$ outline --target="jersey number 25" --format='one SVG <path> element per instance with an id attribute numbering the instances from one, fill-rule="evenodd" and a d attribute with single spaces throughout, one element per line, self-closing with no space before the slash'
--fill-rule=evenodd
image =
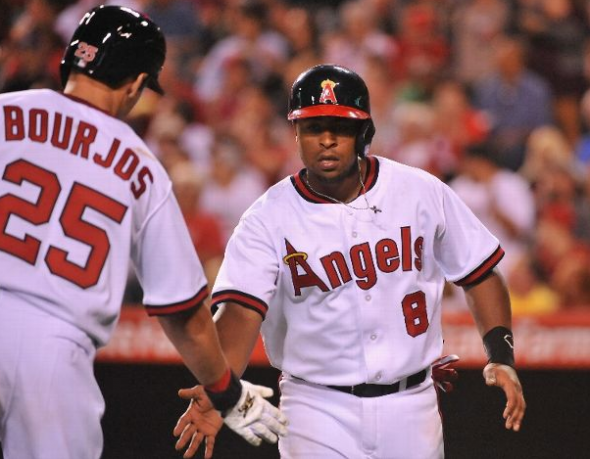
<path id="1" fill-rule="evenodd" d="M 60 224 L 66 236 L 89 246 L 91 250 L 84 267 L 67 260 L 68 252 L 53 245 L 49 245 L 44 260 L 51 273 L 69 281 L 84 289 L 91 287 L 97 284 L 110 250 L 110 243 L 108 235 L 105 230 L 83 220 L 84 211 L 89 208 L 120 224 L 127 210 L 126 206 L 99 192 L 76 181 L 71 188 L 59 218 Z M 15 215 L 32 224 L 38 226 L 49 222 L 62 188 L 56 174 L 24 160 L 18 160 L 7 165 L 2 178 L 6 181 L 20 185 L 26 181 L 40 188 L 37 201 L 33 203 L 11 194 L 6 194 L 0 197 L 0 249 L 33 265 L 37 262 L 42 241 L 27 233 L 22 240 L 6 232 L 11 215 Z"/>

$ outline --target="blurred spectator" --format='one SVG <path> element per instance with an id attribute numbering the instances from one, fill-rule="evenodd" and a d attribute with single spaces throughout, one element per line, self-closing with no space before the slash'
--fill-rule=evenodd
<path id="1" fill-rule="evenodd" d="M 61 11 L 55 20 L 54 27 L 55 32 L 59 35 L 64 43 L 68 42 L 73 34 L 78 25 L 80 20 L 86 12 L 96 6 L 103 4 L 126 6 L 139 11 L 143 9 L 144 0 L 70 0 L 67 7 Z"/>
<path id="2" fill-rule="evenodd" d="M 559 296 L 561 309 L 566 309 L 582 307 L 590 308 L 590 250 L 589 246 L 576 239 L 562 223 L 549 219 L 544 219 L 539 222 L 535 240 L 535 259 L 541 278 L 547 281 L 550 286 Z"/>
<path id="3" fill-rule="evenodd" d="M 590 311 L 590 252 L 586 247 L 586 250 L 576 251 L 560 259 L 557 265 L 551 280 L 551 285 L 559 296 L 562 310 L 571 310 L 578 309 Z"/>
<path id="4" fill-rule="evenodd" d="M 538 173 L 535 189 L 537 201 L 536 205 L 539 216 L 535 239 L 534 251 L 540 274 L 559 294 L 564 307 L 590 304 L 588 295 L 589 287 L 588 279 L 590 263 L 590 202 L 584 188 L 584 181 L 574 163 L 553 162 L 548 164 Z"/>
<path id="5" fill-rule="evenodd" d="M 158 137 L 156 146 L 159 161 L 161 162 L 164 168 L 168 171 L 172 170 L 177 164 L 184 164 L 190 160 L 188 154 L 181 146 L 177 137 L 170 135 L 163 135 Z"/>
<path id="6" fill-rule="evenodd" d="M 364 76 L 367 69 L 367 60 L 373 56 L 379 57 L 387 62 L 391 62 L 397 57 L 398 49 L 394 39 L 378 29 L 376 13 L 369 2 L 347 1 L 340 6 L 340 27 L 332 34 L 326 36 L 324 42 L 324 61 L 338 64 L 351 69 Z"/>
<path id="7" fill-rule="evenodd" d="M 450 185 L 488 229 L 497 237 L 506 253 L 503 261 L 500 265 L 500 269 L 507 277 L 512 270 L 514 265 L 527 250 L 535 223 L 534 200 L 533 195 L 529 188 L 528 182 L 517 173 L 502 168 L 498 165 L 494 147 L 489 144 L 480 144 L 472 146 L 466 150 L 461 166 L 461 172 L 459 176 L 451 181 Z"/>
<path id="8" fill-rule="evenodd" d="M 573 160 L 572 148 L 564 135 L 560 129 L 551 125 L 539 127 L 533 130 L 527 140 L 525 151 L 525 158 L 522 166 L 519 171 L 534 187 L 542 172 L 551 169 L 555 166 L 569 167 Z"/>
<path id="9" fill-rule="evenodd" d="M 393 157 L 395 146 L 398 139 L 397 127 L 395 127 L 394 112 L 396 104 L 396 88 L 392 76 L 390 63 L 379 57 L 375 56 L 367 59 L 364 80 L 368 88 L 371 95 L 371 114 L 376 130 L 376 134 L 372 142 L 371 151 L 375 154 L 389 157 Z"/>
<path id="10" fill-rule="evenodd" d="M 560 298 L 558 294 L 544 282 L 539 279 L 534 266 L 534 262 L 529 253 L 523 253 L 521 257 L 515 261 L 511 270 L 508 274 L 507 279 L 513 315 L 517 316 L 524 315 L 534 315 L 550 313 L 557 311 L 560 306 Z"/>
<path id="11" fill-rule="evenodd" d="M 24 0 L 0 0 L 0 8 L 2 12 L 0 16 L 0 45 L 7 39 L 15 18 L 23 7 Z M 1 58 L 2 49 L 0 47 L 0 60 Z"/>
<path id="12" fill-rule="evenodd" d="M 220 90 L 217 96 L 210 98 L 206 105 L 206 120 L 217 133 L 226 133 L 230 131 L 233 120 L 239 114 L 236 100 L 243 89 L 252 85 L 253 76 L 249 61 L 241 56 L 236 56 L 235 58 L 229 59 L 224 63 L 224 72 L 225 76 Z"/>
<path id="13" fill-rule="evenodd" d="M 161 28 L 166 38 L 168 45 L 172 43 L 181 49 L 183 53 L 188 53 L 197 54 L 201 51 L 200 46 L 200 41 L 202 33 L 202 27 L 197 9 L 193 0 L 143 0 L 144 5 L 143 9 L 147 15 L 151 17 Z"/>
<path id="14" fill-rule="evenodd" d="M 193 0 L 196 6 L 199 16 L 201 26 L 200 39 L 200 48 L 203 52 L 203 56 L 207 55 L 213 47 L 217 43 L 224 38 L 230 33 L 229 29 L 230 25 L 228 19 L 228 14 L 226 14 L 231 7 L 232 0 Z"/>
<path id="15" fill-rule="evenodd" d="M 538 0 L 536 7 L 536 15 L 528 20 L 522 21 L 521 28 L 528 38 L 530 45 L 528 51 L 530 68 L 548 81 L 551 87 L 554 99 L 554 112 L 556 121 L 563 130 L 569 142 L 573 145 L 577 142 L 580 132 L 580 123 L 578 101 L 587 86 L 584 77 L 584 50 L 586 39 L 586 32 L 581 15 L 577 14 L 572 0 Z"/>
<path id="16" fill-rule="evenodd" d="M 590 243 L 590 202 L 584 188 L 583 176 L 575 169 L 574 164 L 553 163 L 547 165 L 539 174 L 535 183 L 535 191 L 536 207 L 539 221 L 551 221 L 561 226 L 575 238 L 582 242 Z"/>
<path id="17" fill-rule="evenodd" d="M 448 161 L 441 163 L 441 171 L 445 177 L 450 177 L 455 174 L 456 167 L 463 156 L 465 148 L 469 145 L 481 143 L 488 138 L 490 127 L 489 118 L 480 110 L 475 109 L 471 104 L 464 86 L 460 83 L 452 80 L 447 80 L 438 84 L 434 92 L 432 102 L 435 118 L 435 128 L 439 142 L 438 149 L 450 152 L 444 157 L 448 157 Z"/>
<path id="18" fill-rule="evenodd" d="M 159 100 L 157 112 L 151 114 L 148 127 L 144 136 L 147 143 L 155 154 L 162 162 L 167 163 L 172 151 L 182 151 L 182 153 L 173 155 L 188 158 L 194 167 L 203 173 L 208 172 L 211 166 L 211 151 L 213 147 L 213 130 L 205 124 L 197 122 L 194 117 L 193 107 L 188 100 L 179 100 L 167 94 Z"/>
<path id="19" fill-rule="evenodd" d="M 287 60 L 288 50 L 287 43 L 283 36 L 266 27 L 266 20 L 267 8 L 261 0 L 243 0 L 233 9 L 228 12 L 231 22 L 229 26 L 231 34 L 217 42 L 205 57 L 201 64 L 196 76 L 195 90 L 200 99 L 205 102 L 211 102 L 219 98 L 227 75 L 226 68 L 228 62 L 240 58 L 247 61 L 251 70 L 254 81 L 260 84 L 266 84 L 280 74 L 280 70 Z"/>
<path id="20" fill-rule="evenodd" d="M 306 69 L 319 64 L 322 62 L 321 50 L 319 39 L 319 31 L 313 17 L 311 12 L 306 9 L 297 7 L 288 9 L 283 16 L 280 28 L 288 42 L 289 50 L 289 59 L 282 74 L 283 82 L 294 82 L 298 75 Z M 283 107 L 281 113 L 287 110 Z"/>
<path id="21" fill-rule="evenodd" d="M 216 216 L 202 210 L 200 204 L 200 196 L 206 180 L 203 174 L 199 174 L 190 162 L 179 162 L 170 169 L 169 174 L 173 185 L 173 189 L 184 217 L 195 248 L 203 265 L 209 284 L 213 284 L 223 256 L 225 246 L 221 223 Z"/>
<path id="22" fill-rule="evenodd" d="M 429 104 L 417 102 L 400 103 L 395 109 L 393 121 L 397 131 L 397 138 L 391 155 L 392 159 L 411 166 L 422 168 L 437 176 L 441 176 L 443 164 L 446 158 L 440 156 L 446 152 L 437 150 L 434 132 L 434 111 Z"/>
<path id="23" fill-rule="evenodd" d="M 435 86 L 440 78 L 444 77 L 450 51 L 447 39 L 441 31 L 439 22 L 441 17 L 437 15 L 437 11 L 433 3 L 424 2 L 406 3 L 401 12 L 401 20 L 398 35 L 399 54 L 392 62 L 394 75 L 399 82 L 399 96 L 400 100 L 419 101 L 426 101 L 430 99 Z"/>
<path id="24" fill-rule="evenodd" d="M 504 266 L 516 314 L 546 312 L 555 308 L 555 289 L 563 306 L 587 302 L 587 252 L 590 241 L 590 90 L 582 96 L 590 81 L 590 2 L 581 0 L 221 0 L 0 0 L 0 92 L 41 86 L 60 90 L 59 66 L 64 46 L 86 10 L 100 3 L 127 5 L 145 11 L 160 22 L 168 39 L 167 62 L 159 77 L 167 93 L 162 97 L 147 90 L 128 118 L 130 125 L 147 141 L 167 169 L 177 175 L 179 200 L 193 205 L 200 193 L 201 206 L 193 212 L 212 214 L 219 220 L 223 245 L 245 209 L 271 184 L 302 168 L 294 143 L 294 134 L 284 116 L 289 83 L 304 69 L 331 60 L 361 72 L 372 93 L 372 115 L 377 128 L 373 152 L 425 169 L 463 189 L 461 196 L 499 237 L 508 254 Z M 468 145 L 489 141 L 498 166 L 473 154 L 463 158 Z M 526 183 L 506 170 L 518 171 L 532 189 L 534 200 Z M 141 300 L 140 291 L 129 290 L 131 297 Z"/>
<path id="25" fill-rule="evenodd" d="M 357 0 L 372 9 L 376 18 L 378 29 L 387 34 L 395 36 L 399 27 L 398 22 L 398 18 L 400 15 L 400 11 L 402 6 L 403 0 Z"/>
<path id="26" fill-rule="evenodd" d="M 244 160 L 251 166 L 261 173 L 264 178 L 262 185 L 266 187 L 270 186 L 282 178 L 283 165 L 287 162 L 290 153 L 287 141 L 289 137 L 289 127 L 287 122 L 283 117 L 277 116 L 269 96 L 262 87 L 252 85 L 242 89 L 235 100 L 236 108 L 236 114 L 233 118 L 230 128 L 230 133 L 239 143 L 242 147 Z"/>
<path id="27" fill-rule="evenodd" d="M 503 33 L 508 24 L 510 10 L 507 3 L 503 0 L 468 0 L 459 4 L 453 15 L 452 22 L 452 30 L 453 36 L 452 45 L 454 69 L 453 74 L 462 82 L 470 85 L 490 75 L 494 71 L 493 50 L 489 45 L 494 39 Z"/>
<path id="28" fill-rule="evenodd" d="M 267 188 L 264 179 L 260 173 L 245 164 L 241 156 L 239 146 L 230 137 L 217 138 L 213 149 L 212 166 L 209 179 L 203 188 L 201 196 L 201 206 L 203 210 L 215 215 L 219 218 L 222 224 L 224 245 L 244 212 Z"/>
<path id="29" fill-rule="evenodd" d="M 15 19 L 2 46 L 0 73 L 0 92 L 9 92 L 38 87 L 61 89 L 61 83 L 59 73 L 59 64 L 63 54 L 64 44 L 60 38 L 54 31 L 54 23 L 61 10 L 67 6 L 70 0 L 29 0 L 24 3 L 24 8 Z"/>
<path id="30" fill-rule="evenodd" d="M 576 157 L 581 163 L 587 167 L 590 167 L 590 90 L 587 90 L 584 94 L 581 100 L 580 105 L 581 118 L 585 129 L 583 134 L 576 145 L 575 152 Z"/>
<path id="31" fill-rule="evenodd" d="M 549 86 L 543 79 L 526 68 L 524 58 L 524 46 L 521 40 L 504 36 L 493 41 L 496 72 L 476 85 L 474 90 L 475 106 L 487 112 L 491 122 L 491 134 L 500 165 L 515 171 L 523 164 L 526 139 L 533 129 L 551 122 L 551 94 Z"/>

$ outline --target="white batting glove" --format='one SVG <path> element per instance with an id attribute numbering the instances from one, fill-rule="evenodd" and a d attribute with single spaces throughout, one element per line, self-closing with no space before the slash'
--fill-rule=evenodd
<path id="1" fill-rule="evenodd" d="M 276 443 L 278 440 L 278 436 L 284 436 L 287 432 L 287 419 L 280 410 L 265 399 L 271 397 L 274 393 L 272 389 L 268 387 L 256 385 L 244 380 L 240 380 L 242 387 L 242 393 L 240 399 L 234 407 L 224 413 L 224 421 L 227 426 L 251 444 L 255 446 L 259 446 L 263 440 L 269 443 Z"/>

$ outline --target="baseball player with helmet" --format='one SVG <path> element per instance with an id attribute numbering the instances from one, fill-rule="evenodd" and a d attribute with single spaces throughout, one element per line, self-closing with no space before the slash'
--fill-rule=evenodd
<path id="1" fill-rule="evenodd" d="M 208 306 L 202 306 L 209 289 L 165 171 L 132 129 L 120 119 L 135 105 L 145 87 L 161 93 L 158 76 L 165 59 L 165 39 L 159 28 L 148 17 L 128 8 L 101 5 L 85 14 L 66 49 L 61 68 L 64 94 L 42 89 L 0 95 L 0 298 L 0 439 L 5 459 L 97 459 L 101 455 L 103 440 L 100 423 L 105 404 L 93 374 L 94 351 L 108 341 L 118 319 L 127 275 L 128 262 L 131 258 L 144 290 L 146 312 L 156 317 L 215 407 L 209 421 L 222 424 L 217 411 L 224 412 L 227 425 L 256 445 L 263 439 L 274 443 L 285 428 L 283 415 L 264 399 L 270 389 L 240 381 L 231 371 L 222 352 Z M 244 416 L 243 406 L 255 406 Z M 211 443 L 205 456 L 211 457 Z"/>
<path id="2" fill-rule="evenodd" d="M 375 131 L 370 112 L 367 86 L 356 73 L 335 65 L 320 65 L 303 72 L 292 86 L 288 119 L 293 121 L 299 153 L 306 168 L 274 185 L 246 211 L 231 238 L 211 297 L 218 308 L 216 325 L 226 357 L 237 375 L 244 371 L 260 329 L 271 365 L 282 370 L 280 407 L 289 420 L 288 434 L 279 440 L 280 457 L 324 459 L 340 458 L 421 459 L 444 457 L 443 436 L 431 366 L 442 354 L 441 301 L 445 279 L 463 287 L 489 359 L 484 371 L 485 383 L 502 388 L 506 396 L 505 428 L 519 431 L 526 407 L 514 364 L 510 303 L 506 288 L 495 267 L 504 255 L 498 241 L 444 183 L 425 172 L 367 152 Z M 180 421 L 191 423 L 191 413 L 186 413 Z"/>

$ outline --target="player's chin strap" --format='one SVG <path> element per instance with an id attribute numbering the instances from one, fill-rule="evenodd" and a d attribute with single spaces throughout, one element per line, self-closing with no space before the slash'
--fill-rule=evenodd
<path id="1" fill-rule="evenodd" d="M 376 214 L 382 212 L 381 208 L 380 210 L 376 205 L 370 205 L 368 200 L 366 196 L 367 190 L 364 182 L 363 177 L 361 166 L 361 162 L 362 158 L 359 154 L 357 157 L 359 173 L 359 178 L 360 182 L 363 192 L 363 196 L 364 196 L 368 206 L 369 206 L 370 211 L 371 210 Z M 367 147 L 368 149 L 368 144 Z"/>

